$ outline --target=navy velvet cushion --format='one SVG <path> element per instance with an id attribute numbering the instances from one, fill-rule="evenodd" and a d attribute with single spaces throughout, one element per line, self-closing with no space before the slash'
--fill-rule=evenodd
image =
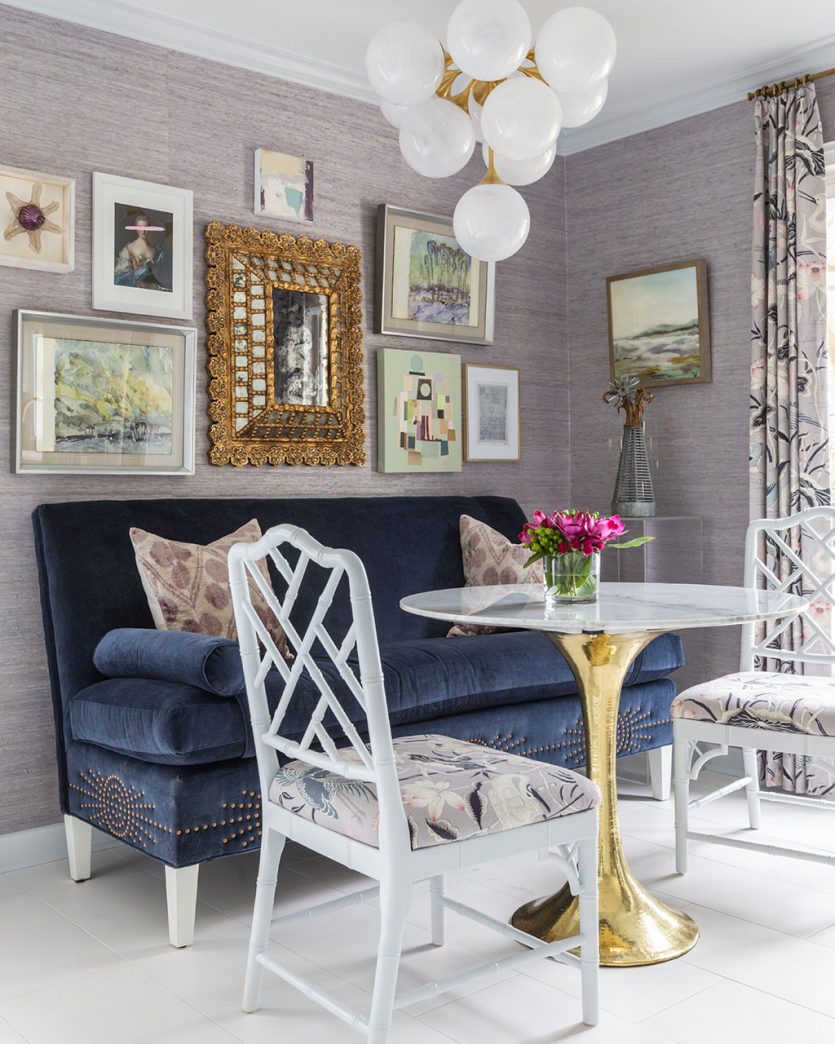
<path id="1" fill-rule="evenodd" d="M 544 635 L 522 631 L 461 639 L 425 639 L 386 645 L 381 652 L 390 719 L 394 727 L 430 721 L 440 717 L 546 700 L 577 693 L 576 683 L 563 657 Z M 72 738 L 153 762 L 187 765 L 243 755 L 250 750 L 247 719 L 236 701 L 216 697 L 188 685 L 137 679 L 114 679 L 97 683 L 81 691 L 71 702 L 69 719 Z M 671 634 L 656 638 L 635 661 L 628 679 L 630 686 L 662 678 L 684 662 L 679 638 Z M 306 671 L 301 677 L 284 722 L 284 734 L 297 738 L 304 732 L 320 694 Z M 320 670 L 354 722 L 363 723 L 364 714 L 347 691 L 330 659 L 319 662 Z M 283 689 L 282 677 L 273 670 L 266 679 L 268 700 L 274 710 Z"/>
<path id="2" fill-rule="evenodd" d="M 93 657 L 96 669 L 107 678 L 131 678 L 178 682 L 197 687 L 218 696 L 235 696 L 244 689 L 244 679 L 238 644 L 228 639 L 181 631 L 134 628 L 121 628 L 108 632 L 98 644 Z"/>

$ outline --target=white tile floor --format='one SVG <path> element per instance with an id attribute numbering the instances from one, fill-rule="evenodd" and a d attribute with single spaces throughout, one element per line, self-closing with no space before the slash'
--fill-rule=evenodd
<path id="1" fill-rule="evenodd" d="M 626 849 L 638 877 L 692 914 L 702 928 L 702 939 L 687 957 L 656 967 L 602 972 L 600 1025 L 591 1031 L 581 1025 L 576 972 L 550 961 L 414 1006 L 396 1017 L 392 1044 L 539 1044 L 576 1038 L 590 1044 L 645 1044 L 674 1041 L 683 1044 L 746 1044 L 767 1039 L 835 1040 L 835 869 L 711 846 L 693 846 L 690 874 L 680 879 L 674 873 L 672 808 L 649 800 L 642 789 L 624 783 L 621 804 Z M 360 1038 L 279 980 L 269 981 L 260 1013 L 243 1016 L 239 1004 L 257 857 L 242 856 L 209 863 L 201 869 L 196 942 L 191 949 L 176 951 L 167 946 L 163 876 L 159 865 L 125 847 L 95 854 L 93 880 L 79 885 L 69 881 L 65 861 L 0 875 L 0 1044 L 210 1044 L 235 1041 L 251 1044 L 333 1044 Z M 368 1007 L 377 924 L 375 908 L 357 904 L 322 920 L 288 927 L 274 945 L 286 961 L 355 1008 Z M 406 934 L 401 984 L 408 988 L 423 979 L 444 977 L 478 958 L 507 951 L 504 941 L 450 913 L 447 947 L 437 950 L 429 944 L 428 899 L 422 887 L 416 896 Z M 504 918 L 523 900 L 554 890 L 560 882 L 554 866 L 531 857 L 491 863 L 450 879 L 449 891 Z M 277 907 L 286 910 L 336 896 L 366 884 L 360 877 L 292 846 L 286 858 Z M 764 808 L 767 836 L 835 846 L 835 813 L 770 804 Z M 699 829 L 731 831 L 744 825 L 744 800 L 732 797 L 704 809 Z"/>

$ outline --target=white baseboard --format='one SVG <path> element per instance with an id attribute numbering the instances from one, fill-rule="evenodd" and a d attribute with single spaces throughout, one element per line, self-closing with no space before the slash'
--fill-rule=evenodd
<path id="1" fill-rule="evenodd" d="M 67 850 L 65 832 L 63 822 L 16 832 L 0 836 L 0 873 L 11 871 L 67 858 Z M 93 850 L 100 850 L 117 846 L 122 843 L 111 836 L 93 829 Z"/>

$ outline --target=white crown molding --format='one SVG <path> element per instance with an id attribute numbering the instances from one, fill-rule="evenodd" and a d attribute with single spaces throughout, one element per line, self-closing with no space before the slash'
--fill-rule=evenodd
<path id="1" fill-rule="evenodd" d="M 173 15 L 146 11 L 123 0 L 1 0 L 10 6 L 174 50 L 249 70 L 376 105 L 376 96 L 364 76 L 329 63 L 281 50 L 273 45 L 264 45 L 196 24 Z"/>
<path id="2" fill-rule="evenodd" d="M 151 13 L 122 0 L 30 0 L 5 0 L 10 6 L 250 70 L 375 105 L 377 99 L 363 74 L 200 26 L 170 14 Z M 787 53 L 779 60 L 748 67 L 729 78 L 615 115 L 599 117 L 586 127 L 566 132 L 560 138 L 559 154 L 569 155 L 650 130 L 745 99 L 746 93 L 768 82 L 779 81 L 835 65 L 835 34 L 811 46 Z"/>
<path id="3" fill-rule="evenodd" d="M 714 82 L 695 91 L 681 93 L 649 105 L 637 107 L 630 111 L 610 118 L 599 117 L 585 127 L 566 132 L 560 137 L 559 154 L 570 155 L 617 140 L 654 129 L 731 104 L 745 100 L 748 93 L 766 84 L 791 79 L 835 65 L 835 34 L 807 48 L 797 49 L 782 56 L 780 60 L 749 67 L 731 78 Z"/>

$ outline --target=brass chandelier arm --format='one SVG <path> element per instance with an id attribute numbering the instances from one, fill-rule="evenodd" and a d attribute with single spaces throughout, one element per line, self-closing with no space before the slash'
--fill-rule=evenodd
<path id="1" fill-rule="evenodd" d="M 470 78 L 458 92 L 453 91 L 454 84 L 463 74 L 455 65 L 452 56 L 444 49 L 445 68 L 439 85 L 436 89 L 436 94 L 441 98 L 452 102 L 467 112 L 470 96 L 482 106 L 493 89 L 506 80 L 484 81 Z M 521 65 L 517 71 L 530 78 L 545 82 L 536 64 L 534 50 L 530 49 L 525 59 L 526 64 Z"/>

